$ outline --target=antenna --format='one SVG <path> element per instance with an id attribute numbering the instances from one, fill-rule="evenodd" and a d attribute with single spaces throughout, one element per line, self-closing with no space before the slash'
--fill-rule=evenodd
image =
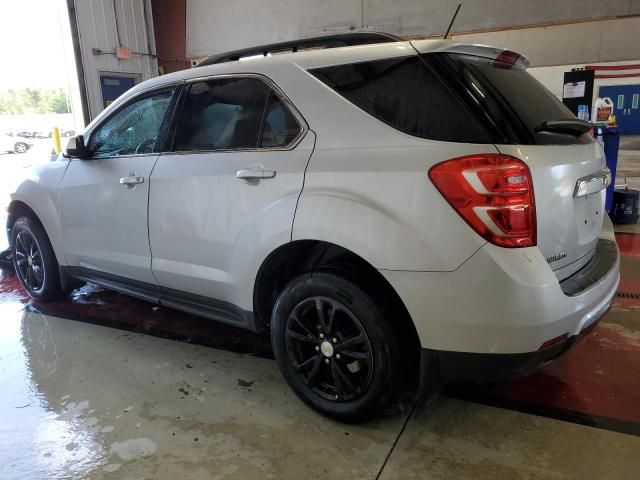
<path id="1" fill-rule="evenodd" d="M 459 3 L 455 12 L 452 18 L 448 28 L 443 38 L 446 39 L 448 38 L 452 27 L 459 12 L 461 8 L 462 4 L 460 3 Z"/>

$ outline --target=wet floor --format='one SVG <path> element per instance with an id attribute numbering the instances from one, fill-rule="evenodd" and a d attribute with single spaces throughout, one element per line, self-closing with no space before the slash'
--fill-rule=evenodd
<path id="1" fill-rule="evenodd" d="M 281 378 L 273 360 L 25 311 L 19 303 L 4 303 L 0 308 L 0 380 L 4 388 L 0 398 L 0 479 L 117 478 L 144 479 L 273 478 L 374 478 L 382 472 L 381 478 L 636 478 L 640 467 L 640 437 L 443 397 L 426 409 L 415 412 L 408 422 L 409 408 L 391 413 L 385 418 L 363 426 L 345 426 L 316 415 L 293 396 Z"/>
<path id="2" fill-rule="evenodd" d="M 640 468 L 640 252 L 639 237 L 618 237 L 623 252 L 620 294 L 613 307 L 596 328 L 570 352 L 530 377 L 497 385 L 467 385 L 449 389 L 426 408 L 415 410 L 407 402 L 377 421 L 361 426 L 340 425 L 311 411 L 291 393 L 272 359 L 268 337 L 239 330 L 90 286 L 75 291 L 67 300 L 44 305 L 29 303 L 13 274 L 0 274 L 0 479 L 187 479 L 338 478 L 397 479 L 420 478 L 447 479 L 637 479 Z"/>
<path id="3" fill-rule="evenodd" d="M 410 410 L 400 411 L 367 426 L 351 427 L 334 423 L 312 412 L 292 395 L 271 360 L 63 319 L 20 310 L 15 303 L 2 306 L 0 380 L 4 386 L 0 401 L 0 478 L 213 478 L 309 478 L 308 472 L 330 477 L 375 478 Z"/>

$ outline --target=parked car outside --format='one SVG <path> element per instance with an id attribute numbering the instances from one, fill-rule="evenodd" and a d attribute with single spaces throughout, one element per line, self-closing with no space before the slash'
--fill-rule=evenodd
<path id="1" fill-rule="evenodd" d="M 27 152 L 32 145 L 31 143 L 21 138 L 14 137 L 10 135 L 6 134 L 0 134 L 0 152 L 23 153 Z"/>
<path id="2" fill-rule="evenodd" d="M 32 131 L 24 131 L 24 130 L 16 133 L 16 136 L 26 138 L 33 138 L 34 136 L 34 132 Z"/>
<path id="3" fill-rule="evenodd" d="M 65 156 L 41 166 L 13 192 L 7 227 L 18 277 L 33 299 L 49 302 L 88 280 L 144 299 L 254 331 L 269 330 L 277 363 L 291 388 L 306 404 L 340 421 L 358 422 L 377 416 L 409 385 L 419 382 L 424 392 L 437 383 L 464 380 L 495 380 L 528 373 L 565 351 L 610 308 L 619 280 L 619 255 L 610 221 L 604 209 L 605 188 L 611 182 L 601 147 L 595 142 L 588 123 L 579 120 L 526 71 L 526 58 L 503 49 L 444 40 L 392 41 L 364 46 L 311 50 L 200 66 L 140 83 L 114 102 L 79 135 L 70 139 Z"/>

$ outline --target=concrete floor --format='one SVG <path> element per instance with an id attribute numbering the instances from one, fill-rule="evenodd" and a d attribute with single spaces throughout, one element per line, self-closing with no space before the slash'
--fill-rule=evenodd
<path id="1" fill-rule="evenodd" d="M 0 306 L 0 381 L 4 388 L 0 397 L 0 479 L 114 478 L 127 479 L 324 478 L 543 479 L 596 478 L 637 479 L 640 468 L 640 437 L 440 396 L 430 407 L 413 412 L 407 407 L 365 426 L 346 426 L 326 419 L 308 409 L 289 391 L 272 360 L 37 313 L 24 309 L 18 297 L 3 297 Z"/>
<path id="2" fill-rule="evenodd" d="M 622 136 L 620 139 L 620 151 L 640 151 L 640 136 Z"/>

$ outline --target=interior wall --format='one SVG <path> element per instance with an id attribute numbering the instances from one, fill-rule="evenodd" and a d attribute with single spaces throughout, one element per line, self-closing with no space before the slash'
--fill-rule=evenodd
<path id="1" fill-rule="evenodd" d="M 69 12 L 73 25 L 74 19 L 78 29 L 76 37 L 82 71 L 85 78 L 80 78 L 86 92 L 86 100 L 89 119 L 93 119 L 103 108 L 102 95 L 100 85 L 100 73 L 130 74 L 142 81 L 157 76 L 157 63 L 155 57 L 155 43 L 150 0 L 68 0 Z M 115 51 L 118 46 L 129 48 L 134 53 L 128 60 L 119 60 L 115 55 Z M 93 52 L 94 47 L 104 52 L 98 55 Z M 118 28 L 116 30 L 116 15 Z"/>
<path id="2" fill-rule="evenodd" d="M 564 73 L 570 71 L 575 68 L 585 68 L 585 63 L 579 64 L 532 68 L 527 70 L 555 95 L 562 100 L 564 79 Z M 617 78 L 595 78 L 594 83 L 592 106 L 596 101 L 601 86 L 628 85 L 640 84 L 640 73 L 637 77 Z M 640 64 L 640 52 L 638 52 L 638 61 L 612 62 L 598 63 L 592 64 L 599 66 L 615 66 L 619 65 Z"/>
<path id="3" fill-rule="evenodd" d="M 427 36 L 444 34 L 458 2 L 447 0 L 326 0 L 319 2 L 312 0 L 241 0 L 187 0 L 187 57 L 200 57 L 245 47 L 330 33 L 366 30 L 375 30 L 409 36 Z M 633 15 L 640 15 L 640 0 L 510 0 L 466 0 L 452 31 L 460 33 L 482 30 L 497 30 L 529 25 Z M 580 31 L 581 36 L 601 35 L 602 31 Z M 540 32 L 534 32 L 538 41 L 545 39 Z M 619 33 L 614 29 L 605 33 L 618 37 Z M 549 64 L 546 59 L 542 64 Z"/>
<path id="4" fill-rule="evenodd" d="M 529 59 L 531 66 L 546 66 L 570 64 L 636 60 L 640 57 L 640 42 L 636 39 L 640 38 L 640 16 L 633 17 L 585 22 L 561 25 L 507 30 L 501 31 L 453 35 L 454 39 L 474 43 L 483 43 L 507 48 L 526 55 Z"/>

